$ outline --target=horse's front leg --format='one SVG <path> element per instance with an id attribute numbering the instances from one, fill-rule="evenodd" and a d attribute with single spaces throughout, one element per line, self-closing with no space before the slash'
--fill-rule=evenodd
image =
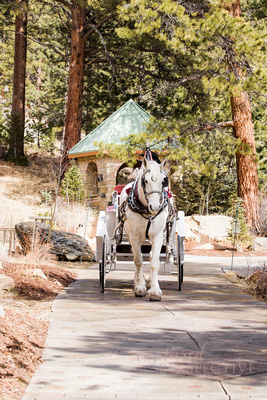
<path id="1" fill-rule="evenodd" d="M 143 263 L 143 261 L 141 251 L 141 244 L 137 243 L 133 244 L 132 245 L 132 249 L 134 257 L 134 262 L 136 267 L 136 271 L 134 281 L 134 292 L 136 297 L 142 297 L 146 296 L 147 290 L 146 286 L 146 282 L 144 278 L 142 269 Z"/>
<path id="2" fill-rule="evenodd" d="M 161 298 L 162 292 L 159 285 L 158 280 L 158 273 L 160 266 L 160 253 L 162 245 L 162 237 L 157 237 L 152 242 L 152 247 L 150 257 L 151 270 L 150 281 L 150 287 L 147 293 L 149 294 L 149 300 L 152 301 L 161 301 Z"/>

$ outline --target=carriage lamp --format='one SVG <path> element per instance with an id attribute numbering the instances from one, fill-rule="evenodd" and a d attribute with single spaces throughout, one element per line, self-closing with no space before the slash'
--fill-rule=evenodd
<path id="1" fill-rule="evenodd" d="M 103 175 L 101 174 L 99 175 L 98 176 L 98 182 L 104 181 L 103 180 Z"/>

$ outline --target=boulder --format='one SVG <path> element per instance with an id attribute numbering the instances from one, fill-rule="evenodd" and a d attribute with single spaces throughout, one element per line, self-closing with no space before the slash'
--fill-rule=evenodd
<path id="1" fill-rule="evenodd" d="M 196 249 L 210 250 L 214 250 L 214 245 L 210 243 L 206 243 L 206 244 L 199 245 L 194 248 Z"/>
<path id="2" fill-rule="evenodd" d="M 184 232 L 185 230 L 185 237 L 187 241 L 195 241 L 196 243 L 200 243 L 200 236 L 193 232 L 193 230 L 194 230 L 190 224 L 190 223 L 185 222 L 191 217 L 185 217 Z"/>
<path id="3" fill-rule="evenodd" d="M 5 313 L 4 309 L 0 306 L 0 317 L 5 317 Z"/>
<path id="4" fill-rule="evenodd" d="M 24 275 L 26 275 L 30 277 L 35 277 L 45 280 L 49 279 L 47 277 L 41 269 L 36 268 L 34 269 L 30 269 L 23 271 Z"/>
<path id="5" fill-rule="evenodd" d="M 226 271 L 224 275 L 224 277 L 233 283 L 241 283 L 245 278 L 244 276 L 233 271 Z"/>
<path id="6" fill-rule="evenodd" d="M 86 240 L 83 243 L 83 239 L 81 236 L 62 231 L 52 230 L 51 235 L 51 244 L 50 253 L 56 255 L 59 260 L 73 261 L 80 260 L 82 254 L 82 261 L 94 261 L 94 254 Z M 34 222 L 22 222 L 15 225 L 16 233 L 23 251 L 26 255 L 31 249 L 33 234 Z M 49 233 L 49 227 L 45 224 L 39 223 L 35 223 L 35 236 L 41 244 L 46 244 Z"/>
<path id="7" fill-rule="evenodd" d="M 0 274 L 0 290 L 10 290 L 14 288 L 15 287 L 15 283 L 13 279 L 8 276 L 4 275 L 5 274 Z"/>
<path id="8" fill-rule="evenodd" d="M 0 260 L 4 261 L 8 256 L 7 250 L 5 249 L 4 245 L 0 243 Z"/>
<path id="9" fill-rule="evenodd" d="M 185 217 L 185 222 L 187 226 L 187 230 L 193 231 L 211 238 L 216 238 L 221 239 L 227 237 L 229 231 L 231 227 L 232 218 L 227 216 L 221 215 L 210 215 L 206 216 L 198 215 L 194 215 Z"/>
<path id="10" fill-rule="evenodd" d="M 267 250 L 267 237 L 256 237 L 254 240 L 253 245 L 252 247 L 254 251 L 258 251 Z"/>

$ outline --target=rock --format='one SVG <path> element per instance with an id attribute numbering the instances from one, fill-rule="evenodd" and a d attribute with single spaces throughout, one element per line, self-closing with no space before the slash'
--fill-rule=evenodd
<path id="1" fill-rule="evenodd" d="M 214 245 L 210 243 L 206 243 L 206 244 L 199 245 L 195 247 L 195 249 L 199 249 L 210 250 L 214 250 Z"/>
<path id="2" fill-rule="evenodd" d="M 52 230 L 51 235 L 51 244 L 50 253 L 55 255 L 61 260 L 66 260 L 73 261 L 80 260 L 81 255 L 83 251 L 82 260 L 85 261 L 94 261 L 95 257 L 93 252 L 90 247 L 85 240 L 83 245 L 83 239 L 81 236 L 62 231 Z M 30 251 L 32 242 L 34 222 L 23 222 L 15 225 L 16 233 L 23 251 L 25 254 Z M 49 231 L 49 227 L 45 224 L 39 223 L 35 223 L 35 232 L 36 236 L 41 244 L 46 244 L 47 242 Z"/>
<path id="3" fill-rule="evenodd" d="M 200 236 L 193 232 L 189 223 L 185 222 L 184 227 L 185 233 L 185 237 L 187 241 L 194 241 L 198 243 L 200 242 Z M 186 218 L 188 218 L 187 216 Z"/>
<path id="4" fill-rule="evenodd" d="M 233 283 L 241 283 L 239 282 L 245 279 L 241 274 L 236 273 L 233 271 L 227 271 L 224 275 L 227 279 Z"/>
<path id="5" fill-rule="evenodd" d="M 5 249 L 4 245 L 0 243 L 0 258 L 2 261 L 6 259 L 8 256 L 7 250 Z"/>
<path id="6" fill-rule="evenodd" d="M 229 229 L 231 229 L 231 224 L 232 218 L 222 215 L 209 215 L 207 216 L 193 215 L 185 218 L 185 222 L 187 226 L 187 231 L 190 230 L 204 235 L 213 238 L 222 238 L 227 237 Z"/>
<path id="7" fill-rule="evenodd" d="M 14 288 L 15 287 L 15 283 L 13 279 L 8 276 L 4 275 L 5 274 L 0 274 L 0 290 L 10 290 Z"/>
<path id="8" fill-rule="evenodd" d="M 254 240 L 252 248 L 254 251 L 258 251 L 267 250 L 267 237 L 256 237 Z"/>
<path id="9" fill-rule="evenodd" d="M 37 269 L 30 269 L 26 270 L 23 272 L 25 276 L 26 275 L 32 277 L 37 277 L 41 279 L 47 280 L 48 279 L 47 277 L 41 269 L 35 268 Z"/>
<path id="10" fill-rule="evenodd" d="M 214 249 L 217 250 L 222 250 L 229 251 L 229 247 L 226 247 L 225 245 L 217 243 L 214 243 Z"/>
<path id="11" fill-rule="evenodd" d="M 0 306 L 0 317 L 5 317 L 5 313 L 4 309 Z"/>

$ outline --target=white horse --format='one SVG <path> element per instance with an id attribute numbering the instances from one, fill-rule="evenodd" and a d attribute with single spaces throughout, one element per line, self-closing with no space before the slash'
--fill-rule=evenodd
<path id="1" fill-rule="evenodd" d="M 160 253 L 163 242 L 163 235 L 168 215 L 168 199 L 163 187 L 163 177 L 162 173 L 165 163 L 159 164 L 154 161 L 148 161 L 144 158 L 143 163 L 135 182 L 128 200 L 126 191 L 128 185 L 124 188 L 121 194 L 121 205 L 124 201 L 125 218 L 124 225 L 124 229 L 132 249 L 136 270 L 134 282 L 134 292 L 136 297 L 144 297 L 148 293 L 150 301 L 160 301 L 162 293 L 158 281 L 158 273 L 160 266 Z M 142 270 L 143 264 L 141 249 L 141 244 L 149 237 L 151 244 L 150 261 L 151 267 L 149 288 L 148 292 Z"/>

